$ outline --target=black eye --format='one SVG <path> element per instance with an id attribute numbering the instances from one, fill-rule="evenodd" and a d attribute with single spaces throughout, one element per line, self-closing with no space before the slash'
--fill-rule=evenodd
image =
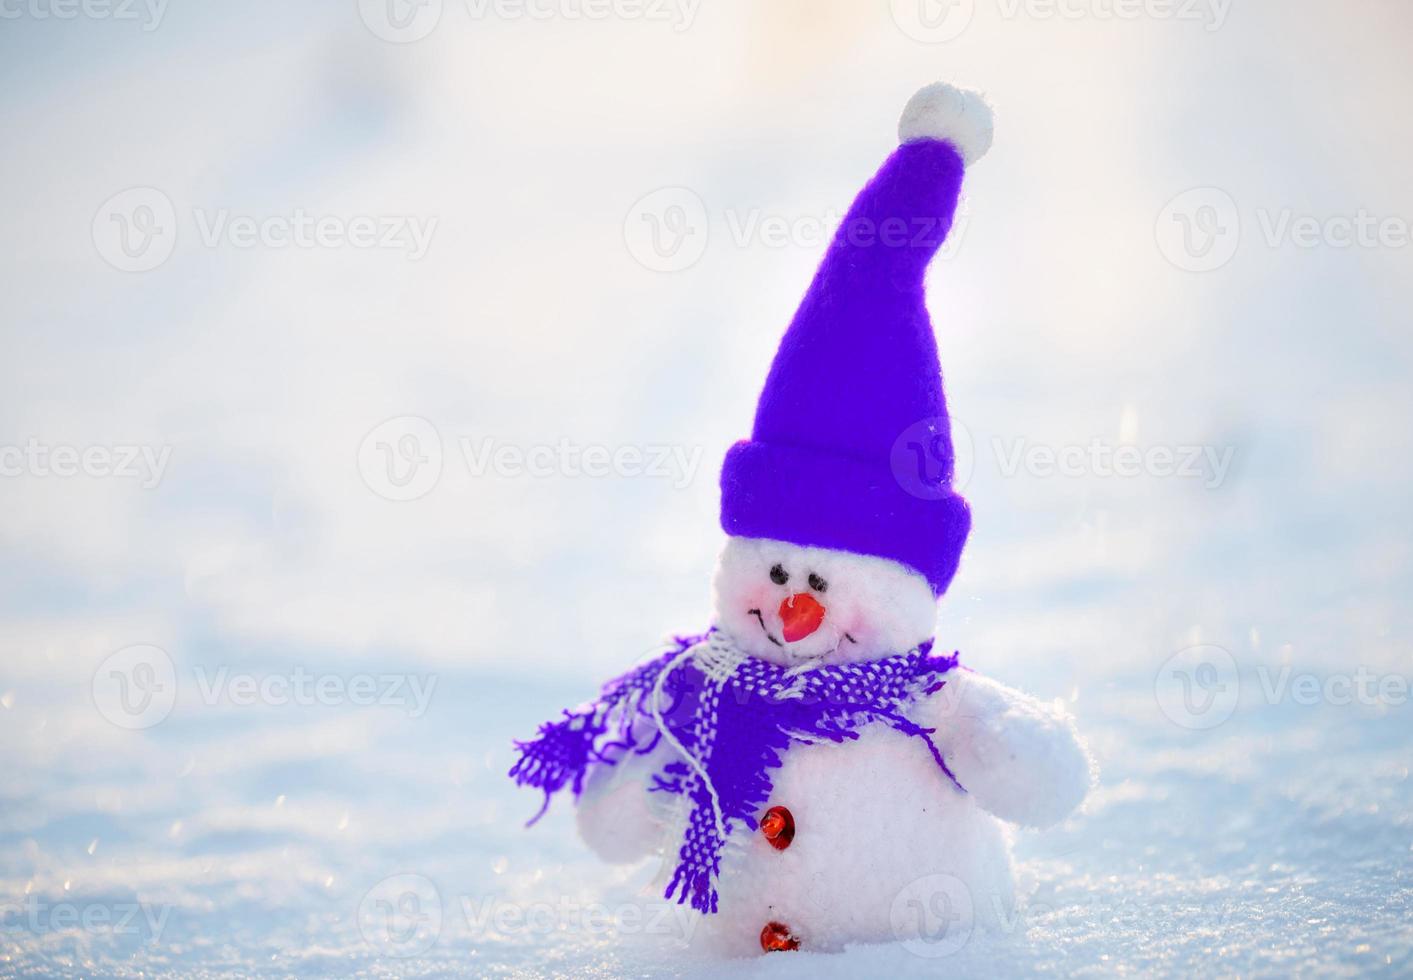
<path id="1" fill-rule="evenodd" d="M 770 577 L 773 582 L 778 585 L 785 585 L 790 577 L 781 564 L 776 564 L 770 570 Z"/>
<path id="2" fill-rule="evenodd" d="M 811 573 L 808 578 L 808 583 L 811 588 L 816 591 L 822 593 L 827 592 L 827 582 L 815 573 Z"/>

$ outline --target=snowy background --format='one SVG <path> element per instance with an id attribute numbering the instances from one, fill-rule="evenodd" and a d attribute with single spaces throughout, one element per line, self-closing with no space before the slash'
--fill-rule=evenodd
<path id="1" fill-rule="evenodd" d="M 735 963 L 745 976 L 1413 974 L 1413 705 L 1409 705 L 1412 486 L 1413 136 L 1407 121 L 1413 6 L 1391 0 L 1072 1 L 746 0 L 240 3 L 19 0 L 0 7 L 0 236 L 0 748 L 0 975 L 720 975 L 675 950 L 691 919 L 642 889 L 654 869 L 610 870 L 588 859 L 562 806 L 525 832 L 538 800 L 505 780 L 510 742 L 676 631 L 703 625 L 717 530 L 715 475 L 724 448 L 746 432 L 769 359 L 822 250 L 821 236 L 892 147 L 896 115 L 917 86 L 939 77 L 986 89 L 999 112 L 996 148 L 968 177 L 966 212 L 929 286 L 976 528 L 940 616 L 939 637 L 975 667 L 1072 709 L 1101 763 L 1101 780 L 1084 811 L 1053 831 L 1017 837 L 1023 893 L 1002 935 L 970 935 L 960 949 L 881 947 Z"/>

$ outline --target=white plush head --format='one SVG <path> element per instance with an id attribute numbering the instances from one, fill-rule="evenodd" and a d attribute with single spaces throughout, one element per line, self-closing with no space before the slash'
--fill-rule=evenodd
<path id="1" fill-rule="evenodd" d="M 803 547 L 774 540 L 731 536 L 719 557 L 714 584 L 714 621 L 744 652 L 781 665 L 862 661 L 906 652 L 931 636 L 935 624 L 936 600 L 924 576 L 892 560 L 827 549 Z"/>

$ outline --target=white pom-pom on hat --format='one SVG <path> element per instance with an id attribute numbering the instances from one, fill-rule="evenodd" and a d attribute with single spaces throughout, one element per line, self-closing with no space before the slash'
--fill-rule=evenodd
<path id="1" fill-rule="evenodd" d="M 994 123 L 992 110 L 981 94 L 939 82 L 921 88 L 907 103 L 899 123 L 899 141 L 905 143 L 931 139 L 948 142 L 960 153 L 965 164 L 969 166 L 985 155 L 993 141 Z"/>

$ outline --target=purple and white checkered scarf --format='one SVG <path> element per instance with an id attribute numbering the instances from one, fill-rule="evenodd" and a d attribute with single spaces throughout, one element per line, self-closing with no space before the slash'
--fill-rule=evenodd
<path id="1" fill-rule="evenodd" d="M 543 789 L 545 802 L 530 824 L 542 817 L 554 793 L 569 785 L 577 798 L 591 764 L 614 764 L 629 753 L 648 754 L 664 738 L 678 750 L 674 759 L 655 774 L 649 790 L 681 795 L 691 804 L 678 864 L 664 894 L 703 913 L 715 913 L 722 849 L 737 820 L 751 831 L 772 790 L 771 770 L 781 767 L 783 754 L 792 744 L 857 739 L 862 726 L 879 721 L 924 743 L 943 773 L 961 790 L 927 729 L 906 718 L 901 710 L 915 698 L 940 690 L 959 656 L 933 657 L 931 640 L 904 654 L 850 664 L 785 668 L 741 653 L 715 628 L 702 636 L 676 637 L 671 649 L 605 685 L 598 699 L 541 726 L 537 739 L 515 743 L 521 755 L 509 773 L 518 783 Z"/>

